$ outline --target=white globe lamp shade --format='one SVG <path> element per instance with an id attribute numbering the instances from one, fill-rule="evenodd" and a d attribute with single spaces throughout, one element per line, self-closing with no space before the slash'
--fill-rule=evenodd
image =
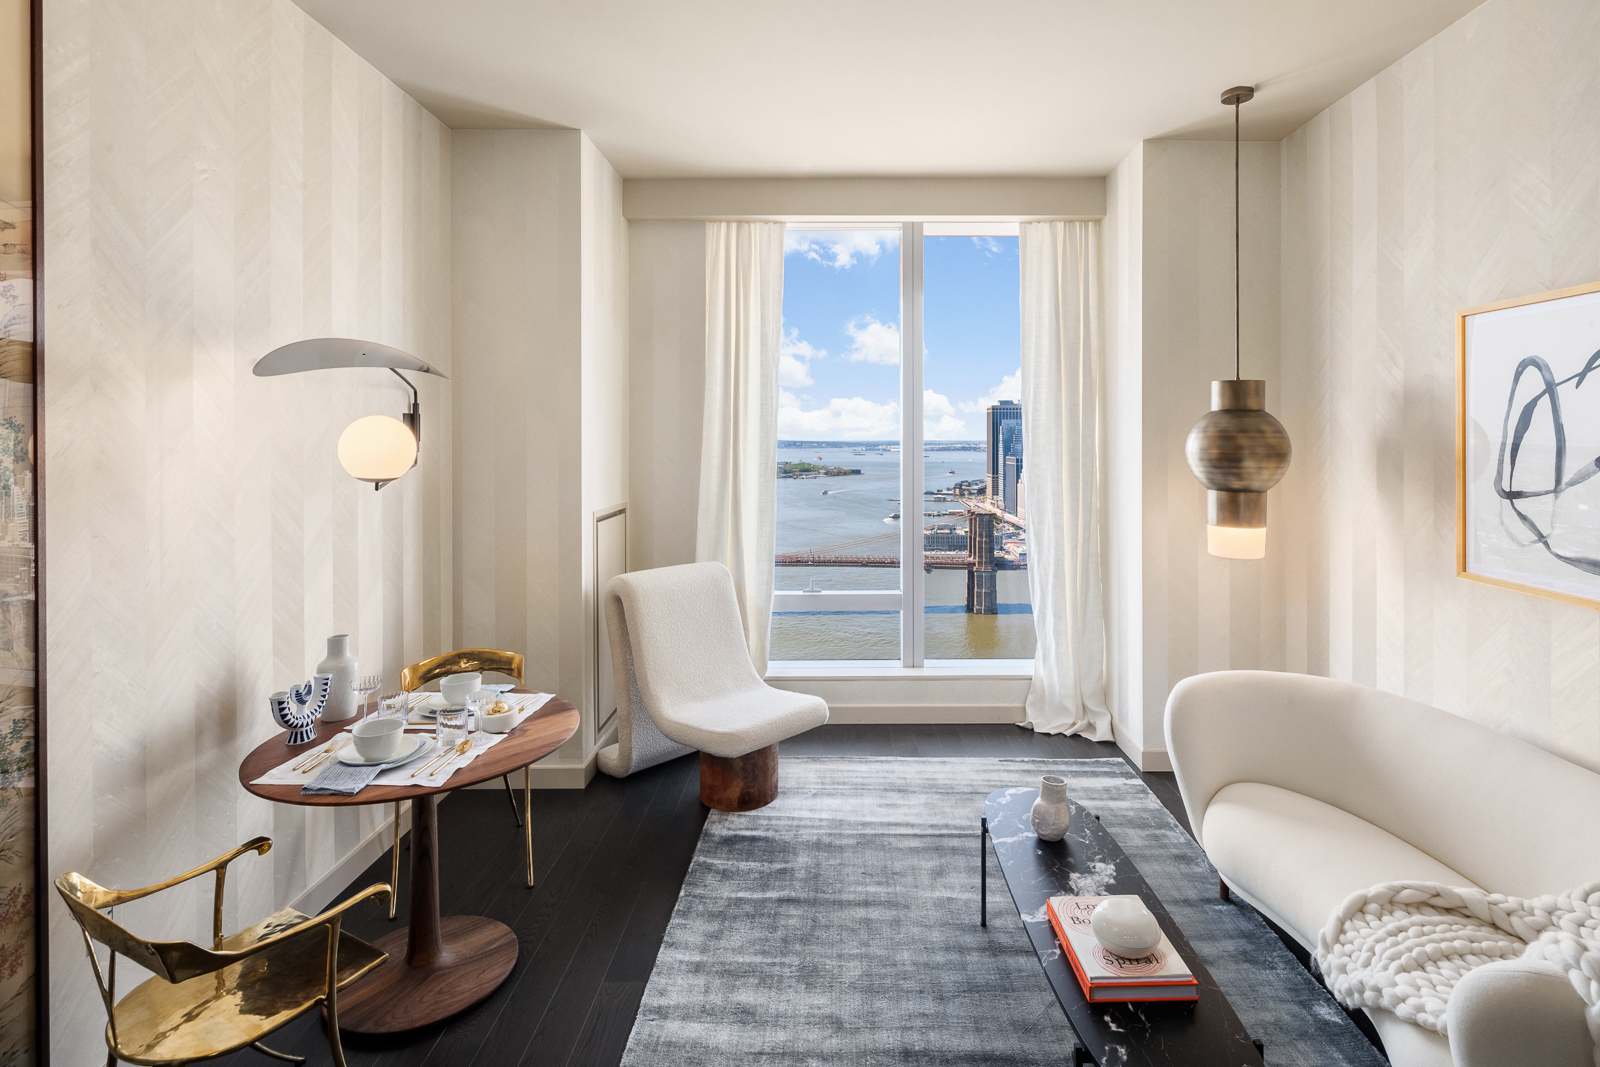
<path id="1" fill-rule="evenodd" d="M 400 478 L 412 468 L 418 455 L 418 442 L 411 429 L 398 419 L 384 415 L 371 415 L 353 421 L 342 433 L 337 444 L 338 458 L 345 471 L 355 479 L 382 484 Z"/>

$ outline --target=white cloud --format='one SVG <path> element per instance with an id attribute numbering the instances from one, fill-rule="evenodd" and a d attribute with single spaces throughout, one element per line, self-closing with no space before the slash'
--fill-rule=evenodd
<path id="1" fill-rule="evenodd" d="M 900 362 L 901 339 L 898 323 L 881 323 L 869 314 L 849 321 L 845 328 L 851 339 L 851 347 L 845 356 L 852 361 L 896 365 Z"/>
<path id="2" fill-rule="evenodd" d="M 900 429 L 899 405 L 895 402 L 877 404 L 860 397 L 831 399 L 825 407 L 808 410 L 802 409 L 802 399 L 787 390 L 780 390 L 780 403 L 778 417 L 778 437 L 792 439 L 853 440 L 881 440 L 898 438 Z"/>
<path id="3" fill-rule="evenodd" d="M 955 415 L 955 410 L 948 398 L 930 389 L 925 389 L 924 394 L 924 439 L 929 440 L 965 440 L 969 438 L 964 421 Z"/>
<path id="4" fill-rule="evenodd" d="M 983 396 L 974 401 L 960 403 L 958 407 L 963 411 L 974 413 L 981 413 L 989 406 L 1003 400 L 1021 401 L 1021 373 L 1020 368 L 1014 373 L 1003 377 L 1000 383 Z"/>
<path id="5" fill-rule="evenodd" d="M 853 230 L 827 231 L 799 231 L 791 229 L 785 234 L 785 254 L 799 254 L 809 259 L 840 269 L 852 267 L 860 256 L 874 261 L 883 251 L 898 248 L 898 234 L 893 232 Z"/>
<path id="6" fill-rule="evenodd" d="M 971 238 L 976 247 L 982 250 L 990 257 L 1000 254 L 1003 250 L 998 241 L 991 236 L 975 236 Z"/>
<path id="7" fill-rule="evenodd" d="M 801 387 L 812 385 L 813 381 L 809 368 L 809 362 L 813 359 L 826 357 L 826 352 L 799 338 L 798 328 L 789 328 L 784 334 L 780 344 L 779 383 L 784 386 Z"/>

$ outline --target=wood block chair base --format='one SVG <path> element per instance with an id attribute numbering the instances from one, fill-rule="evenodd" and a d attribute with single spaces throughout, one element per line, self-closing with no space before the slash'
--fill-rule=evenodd
<path id="1" fill-rule="evenodd" d="M 778 744 L 773 744 L 744 755 L 730 758 L 718 757 L 702 751 L 700 757 L 701 802 L 714 810 L 740 812 L 755 810 L 772 803 L 778 795 Z"/>

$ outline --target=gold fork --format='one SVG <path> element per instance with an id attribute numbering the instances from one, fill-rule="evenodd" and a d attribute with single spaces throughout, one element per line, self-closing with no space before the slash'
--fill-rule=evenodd
<path id="1" fill-rule="evenodd" d="M 464 754 L 472 748 L 474 742 L 470 739 L 465 739 L 452 748 L 431 760 L 416 771 L 412 773 L 410 777 L 416 777 L 425 773 L 431 773 L 435 766 L 442 767 L 457 755 Z"/>
<path id="2" fill-rule="evenodd" d="M 346 739 L 343 734 L 331 741 L 329 747 L 300 769 L 300 773 L 309 773 L 334 756 L 343 745 Z"/>
<path id="3" fill-rule="evenodd" d="M 292 770 L 299 771 L 307 770 L 321 758 L 332 752 L 343 740 L 343 734 L 334 736 L 326 746 L 307 755 L 293 765 Z"/>

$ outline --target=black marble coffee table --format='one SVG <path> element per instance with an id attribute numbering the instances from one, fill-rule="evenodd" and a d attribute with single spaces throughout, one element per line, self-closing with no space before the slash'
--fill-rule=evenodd
<path id="1" fill-rule="evenodd" d="M 1060 842 L 1043 842 L 1032 832 L 1030 812 L 1038 791 L 1030 789 L 1004 789 L 988 795 L 981 839 L 983 869 L 980 920 L 986 925 L 988 842 L 992 841 L 1004 878 L 1048 979 L 1083 1047 L 1075 1053 L 1074 1065 L 1093 1063 L 1106 1067 L 1256 1067 L 1263 1064 L 1262 1054 L 1178 927 L 1139 872 L 1095 815 L 1072 801 L 1070 833 Z M 1138 894 L 1149 908 L 1199 982 L 1198 1002 L 1089 1004 L 1044 913 L 1047 899 L 1059 894 L 1080 895 Z"/>

